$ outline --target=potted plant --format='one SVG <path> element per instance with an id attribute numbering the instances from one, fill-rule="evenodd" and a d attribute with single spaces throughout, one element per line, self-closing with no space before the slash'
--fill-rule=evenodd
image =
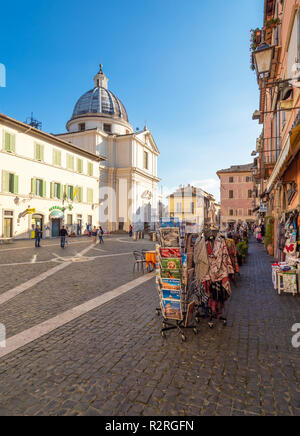
<path id="1" fill-rule="evenodd" d="M 265 29 L 272 29 L 278 26 L 281 22 L 282 21 L 278 18 L 271 18 L 270 20 L 266 20 L 265 23 Z"/>
<path id="2" fill-rule="evenodd" d="M 265 246 L 266 249 L 269 255 L 272 256 L 274 255 L 273 236 L 274 234 L 274 218 L 272 217 L 267 217 L 266 222 L 266 233 L 264 242 Z"/>

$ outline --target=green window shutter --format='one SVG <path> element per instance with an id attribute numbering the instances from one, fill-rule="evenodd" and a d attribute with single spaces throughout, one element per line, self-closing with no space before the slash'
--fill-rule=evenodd
<path id="1" fill-rule="evenodd" d="M 39 148 L 38 144 L 36 144 L 34 145 L 35 149 L 35 153 L 34 158 L 35 156 L 35 160 L 39 160 Z"/>
<path id="2" fill-rule="evenodd" d="M 44 197 L 45 199 L 46 195 L 46 182 L 44 181 L 42 181 L 42 197 Z"/>
<path id="3" fill-rule="evenodd" d="M 59 199 L 63 200 L 63 188 L 62 184 L 59 184 Z"/>
<path id="4" fill-rule="evenodd" d="M 68 199 L 69 198 L 68 195 L 68 186 L 70 185 L 65 185 L 65 198 Z"/>
<path id="5" fill-rule="evenodd" d="M 4 145 L 5 151 L 10 151 L 10 134 L 7 132 L 5 132 Z"/>
<path id="6" fill-rule="evenodd" d="M 15 135 L 11 135 L 11 151 L 14 152 L 15 152 Z"/>
<path id="7" fill-rule="evenodd" d="M 81 159 L 77 159 L 77 171 L 80 173 L 84 172 L 83 171 L 83 161 Z"/>
<path id="8" fill-rule="evenodd" d="M 77 198 L 79 202 L 82 202 L 82 187 L 78 187 L 78 193 Z"/>
<path id="9" fill-rule="evenodd" d="M 50 184 L 50 198 L 54 198 L 54 184 L 52 181 Z"/>
<path id="10" fill-rule="evenodd" d="M 44 161 L 44 146 L 40 144 L 37 144 L 36 142 L 35 147 L 35 159 L 39 161 Z"/>
<path id="11" fill-rule="evenodd" d="M 11 152 L 15 152 L 15 135 L 7 132 L 5 132 L 4 143 L 4 147 L 5 151 Z"/>
<path id="12" fill-rule="evenodd" d="M 67 169 L 72 170 L 73 172 L 74 168 L 74 157 L 71 155 L 67 155 Z"/>
<path id="13" fill-rule="evenodd" d="M 88 204 L 89 203 L 93 203 L 93 190 L 88 188 L 87 193 Z"/>
<path id="14" fill-rule="evenodd" d="M 19 188 L 19 176 L 15 175 L 12 177 L 14 177 L 13 182 L 13 188 L 14 194 L 18 194 Z"/>
<path id="15" fill-rule="evenodd" d="M 31 184 L 31 190 L 34 195 L 36 195 L 36 180 L 37 179 L 33 178 Z"/>
<path id="16" fill-rule="evenodd" d="M 43 161 L 44 161 L 44 146 L 42 145 L 40 145 L 40 160 Z"/>
<path id="17" fill-rule="evenodd" d="M 74 198 L 74 188 L 72 185 L 70 188 L 70 200 L 72 200 L 73 202 Z"/>
<path id="18" fill-rule="evenodd" d="M 61 152 L 57 150 L 54 150 L 53 153 L 53 161 L 54 165 L 61 166 Z"/>
<path id="19" fill-rule="evenodd" d="M 9 192 L 9 173 L 7 171 L 3 171 L 3 182 L 2 191 L 5 192 Z"/>
<path id="20" fill-rule="evenodd" d="M 89 162 L 88 165 L 88 174 L 89 176 L 93 176 L 93 164 Z"/>

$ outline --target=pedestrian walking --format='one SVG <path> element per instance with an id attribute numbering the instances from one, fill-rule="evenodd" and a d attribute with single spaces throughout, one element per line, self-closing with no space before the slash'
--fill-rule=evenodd
<path id="1" fill-rule="evenodd" d="M 61 248 L 65 248 L 66 242 L 66 238 L 68 235 L 68 233 L 64 226 L 63 225 L 60 231 L 61 243 Z"/>
<path id="2" fill-rule="evenodd" d="M 100 225 L 99 230 L 99 234 L 98 232 L 99 238 L 99 242 L 100 244 L 104 244 L 103 235 L 104 235 L 104 231 L 102 227 Z"/>
<path id="3" fill-rule="evenodd" d="M 262 239 L 261 231 L 261 227 L 258 225 L 255 230 L 256 237 L 257 243 L 261 243 Z"/>
<path id="4" fill-rule="evenodd" d="M 134 226 L 130 225 L 129 230 L 129 236 L 132 237 L 133 235 L 133 227 Z"/>
<path id="5" fill-rule="evenodd" d="M 94 226 L 92 232 L 93 241 L 96 245 L 97 241 L 97 237 L 98 231 L 96 227 L 97 226 Z"/>
<path id="6" fill-rule="evenodd" d="M 41 235 L 41 230 L 39 226 L 36 226 L 35 231 L 35 246 L 36 248 L 40 247 Z"/>

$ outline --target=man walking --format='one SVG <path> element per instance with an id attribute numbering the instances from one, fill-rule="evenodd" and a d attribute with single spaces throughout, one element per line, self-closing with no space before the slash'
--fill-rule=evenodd
<path id="1" fill-rule="evenodd" d="M 63 225 L 60 231 L 61 243 L 61 248 L 65 248 L 66 240 L 67 235 L 68 237 L 68 233 L 64 226 Z"/>
<path id="2" fill-rule="evenodd" d="M 35 231 L 35 247 L 38 248 L 40 247 L 41 234 L 41 230 L 39 226 L 36 226 Z"/>
<path id="3" fill-rule="evenodd" d="M 104 235 L 104 231 L 102 227 L 100 225 L 99 230 L 99 242 L 100 244 L 104 244 L 103 235 Z"/>

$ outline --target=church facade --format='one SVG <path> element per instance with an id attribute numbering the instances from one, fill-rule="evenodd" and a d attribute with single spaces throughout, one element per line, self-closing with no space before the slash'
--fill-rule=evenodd
<path id="1" fill-rule="evenodd" d="M 101 164 L 99 187 L 99 220 L 102 226 L 109 231 L 128 230 L 131 225 L 140 230 L 150 229 L 158 219 L 158 184 L 160 180 L 157 173 L 157 162 L 159 155 L 159 151 L 150 130 L 145 127 L 143 131 L 135 131 L 129 122 L 127 112 L 123 104 L 108 88 L 108 80 L 100 65 L 100 69 L 94 78 L 94 87 L 79 98 L 74 108 L 72 116 L 66 125 L 67 133 L 61 134 L 57 136 L 91 153 L 97 154 L 106 158 Z"/>

